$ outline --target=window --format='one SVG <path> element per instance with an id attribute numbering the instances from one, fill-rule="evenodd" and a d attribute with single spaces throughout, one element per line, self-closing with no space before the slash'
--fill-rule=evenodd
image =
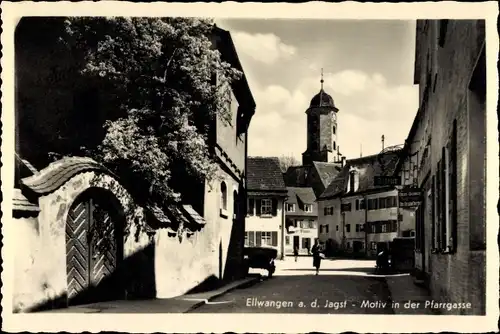
<path id="1" fill-rule="evenodd" d="M 376 250 L 377 248 L 377 243 L 375 242 L 371 242 L 371 250 Z"/>
<path id="2" fill-rule="evenodd" d="M 359 210 L 360 204 L 360 200 L 358 199 L 356 199 L 355 204 L 355 210 Z"/>
<path id="3" fill-rule="evenodd" d="M 333 215 L 333 211 L 335 209 L 332 207 L 327 207 L 326 209 L 325 207 L 326 213 L 325 215 Z"/>
<path id="4" fill-rule="evenodd" d="M 261 202 L 261 215 L 271 215 L 272 213 L 272 203 L 271 199 L 262 199 Z"/>
<path id="5" fill-rule="evenodd" d="M 309 220 L 308 223 L 308 228 L 315 228 L 315 222 L 313 220 Z"/>
<path id="6" fill-rule="evenodd" d="M 272 243 L 271 232 L 261 232 L 261 245 L 264 246 L 273 246 Z"/>
<path id="7" fill-rule="evenodd" d="M 304 204 L 304 211 L 308 213 L 311 213 L 312 211 L 312 205 L 310 204 Z"/>
<path id="8" fill-rule="evenodd" d="M 387 208 L 397 207 L 397 196 L 392 196 L 387 198 Z"/>
<path id="9" fill-rule="evenodd" d="M 295 204 L 286 203 L 286 208 L 287 212 L 295 212 Z"/>
<path id="10" fill-rule="evenodd" d="M 325 233 L 328 234 L 329 232 L 329 225 L 325 225 Z"/>
<path id="11" fill-rule="evenodd" d="M 342 204 L 341 205 L 341 211 L 343 212 L 347 211 L 351 211 L 351 203 L 344 203 Z"/>
<path id="12" fill-rule="evenodd" d="M 360 210 L 365 210 L 365 200 L 363 199 L 360 200 L 360 206 L 359 204 Z"/>
<path id="13" fill-rule="evenodd" d="M 249 198 L 248 200 L 247 213 L 249 216 L 253 216 L 254 215 L 254 211 L 255 201 L 253 198 Z"/>
<path id="14" fill-rule="evenodd" d="M 452 132 L 448 142 L 446 146 L 442 148 L 441 159 L 438 164 L 436 176 L 435 215 L 435 221 L 432 227 L 433 244 L 435 252 L 450 252 L 454 251 L 456 247 L 457 193 L 456 186 L 457 182 L 456 163 L 457 148 L 456 145 L 457 128 L 456 119 L 453 123 Z"/>
<path id="15" fill-rule="evenodd" d="M 382 226 L 382 233 L 386 233 L 387 231 L 387 224 L 383 223 Z"/>
<path id="16" fill-rule="evenodd" d="M 377 198 L 373 199 L 368 199 L 368 210 L 377 210 L 378 208 L 378 206 L 379 202 Z"/>
<path id="17" fill-rule="evenodd" d="M 376 226 L 373 222 L 371 225 L 371 233 L 376 233 Z"/>
<path id="18" fill-rule="evenodd" d="M 333 134 L 336 134 L 336 126 L 333 126 L 332 129 Z"/>
<path id="19" fill-rule="evenodd" d="M 227 210 L 227 187 L 224 181 L 223 183 L 222 181 L 221 186 L 221 207 L 223 210 Z"/>
<path id="20" fill-rule="evenodd" d="M 285 236 L 285 244 L 288 245 L 290 244 L 290 237 L 289 236 Z"/>
<path id="21" fill-rule="evenodd" d="M 256 244 L 256 236 L 254 231 L 249 231 L 248 233 L 247 231 L 248 237 L 246 238 L 248 241 L 248 246 L 251 247 L 255 246 Z"/>
<path id="22" fill-rule="evenodd" d="M 336 231 L 339 231 L 339 225 L 336 225 Z"/>
<path id="23" fill-rule="evenodd" d="M 350 224 L 346 224 L 346 232 L 350 233 Z"/>
<path id="24" fill-rule="evenodd" d="M 320 225 L 319 232 L 320 234 L 323 233 L 323 229 L 324 225 Z"/>
<path id="25" fill-rule="evenodd" d="M 350 172 L 349 177 L 349 192 L 354 192 L 355 190 L 355 172 Z"/>
<path id="26" fill-rule="evenodd" d="M 333 145 L 333 150 L 336 150 L 336 143 L 334 140 Z"/>
<path id="27" fill-rule="evenodd" d="M 249 239 L 248 232 L 245 232 L 244 239 L 244 245 L 247 246 L 249 245 Z"/>
<path id="28" fill-rule="evenodd" d="M 324 215 L 324 216 L 328 215 L 328 209 L 326 206 L 323 211 Z"/>

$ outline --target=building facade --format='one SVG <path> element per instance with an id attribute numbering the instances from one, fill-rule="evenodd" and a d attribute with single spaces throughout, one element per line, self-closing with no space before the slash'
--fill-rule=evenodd
<path id="1" fill-rule="evenodd" d="M 396 171 L 402 153 L 400 149 L 385 151 L 377 155 L 348 160 L 344 168 L 318 199 L 319 214 L 318 219 L 320 230 L 318 236 L 321 242 L 325 243 L 327 251 L 334 253 L 338 251 L 356 254 L 373 256 L 381 246 L 389 246 L 393 239 L 398 236 L 412 236 L 414 228 L 411 215 L 403 213 L 398 206 L 398 191 L 395 186 L 381 186 L 375 185 L 375 177 L 385 175 L 393 175 Z"/>
<path id="2" fill-rule="evenodd" d="M 288 191 L 288 197 L 285 204 L 285 255 L 293 255 L 296 248 L 299 254 L 308 255 L 318 235 L 318 224 L 317 219 L 318 213 L 316 200 L 313 189 L 309 187 L 287 187 Z"/>
<path id="3" fill-rule="evenodd" d="M 445 301 L 466 301 L 472 303 L 473 309 L 456 311 L 462 313 L 485 314 L 486 278 L 486 211 L 485 181 L 486 159 L 486 81 L 485 24 L 484 20 L 418 20 L 416 38 L 415 83 L 419 85 L 419 108 L 406 143 L 406 156 L 404 169 L 410 174 L 404 177 L 406 181 L 420 187 L 424 197 L 416 212 L 416 267 L 418 276 L 430 289 L 433 298 Z"/>
<path id="4" fill-rule="evenodd" d="M 210 148 L 217 157 L 218 177 L 210 183 L 184 179 L 183 184 L 190 190 L 181 204 L 165 208 L 152 204 L 139 188 L 135 188 L 100 163 L 83 156 L 52 158 L 50 152 L 63 156 L 72 154 L 83 143 L 99 142 L 103 122 L 113 118 L 94 103 L 100 100 L 98 87 L 79 84 L 76 63 L 57 42 L 57 32 L 63 22 L 57 18 L 22 18 L 16 30 L 16 105 L 16 175 L 13 217 L 15 221 L 18 244 L 15 267 L 14 311 L 21 312 L 101 301 L 107 299 L 140 298 L 168 298 L 183 294 L 208 282 L 239 277 L 238 264 L 242 259 L 246 201 L 246 182 L 247 128 L 256 107 L 244 75 L 233 85 L 233 122 L 229 125 L 210 123 Z M 211 37 L 222 58 L 242 72 L 229 32 L 215 28 Z M 88 231 L 100 230 L 96 235 Z M 107 245 L 101 250 L 97 245 Z"/>
<path id="5" fill-rule="evenodd" d="M 246 247 L 271 247 L 278 250 L 278 258 L 283 257 L 285 253 L 284 249 L 285 231 L 285 201 L 287 197 L 287 192 L 280 167 L 278 158 L 272 157 L 249 157 L 247 164 L 247 207 L 245 237 L 244 238 Z"/>

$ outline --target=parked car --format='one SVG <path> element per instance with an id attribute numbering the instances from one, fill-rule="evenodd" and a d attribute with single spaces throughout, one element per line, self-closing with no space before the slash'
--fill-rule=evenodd
<path id="1" fill-rule="evenodd" d="M 250 268 L 264 269 L 268 271 L 268 276 L 271 277 L 274 273 L 276 268 L 274 260 L 277 258 L 277 251 L 275 248 L 265 247 L 245 247 L 243 252 L 244 258 L 244 268 L 245 274 L 248 274 Z"/>

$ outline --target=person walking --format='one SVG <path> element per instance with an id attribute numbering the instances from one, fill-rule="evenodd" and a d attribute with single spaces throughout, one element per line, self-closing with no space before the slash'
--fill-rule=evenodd
<path id="1" fill-rule="evenodd" d="M 294 252 L 295 262 L 297 262 L 298 256 L 298 250 L 299 252 L 298 247 L 299 246 L 295 246 L 294 248 Z"/>
<path id="2" fill-rule="evenodd" d="M 321 251 L 322 251 L 321 245 L 319 243 L 318 239 L 316 239 L 311 251 L 313 256 L 313 265 L 316 269 L 316 276 L 317 274 L 318 276 L 321 263 L 322 255 Z"/>

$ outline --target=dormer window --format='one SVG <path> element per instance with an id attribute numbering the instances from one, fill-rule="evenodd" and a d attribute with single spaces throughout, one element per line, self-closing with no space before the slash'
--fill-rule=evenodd
<path id="1" fill-rule="evenodd" d="M 311 213 L 312 213 L 312 205 L 310 204 L 304 204 L 304 212 Z"/>
<path id="2" fill-rule="evenodd" d="M 349 172 L 348 188 L 348 192 L 355 192 L 358 190 L 359 184 L 359 174 L 357 171 L 353 170 Z"/>
<path id="3" fill-rule="evenodd" d="M 291 203 L 293 204 L 289 203 L 286 203 L 286 211 L 289 212 L 295 212 L 295 204 Z"/>

